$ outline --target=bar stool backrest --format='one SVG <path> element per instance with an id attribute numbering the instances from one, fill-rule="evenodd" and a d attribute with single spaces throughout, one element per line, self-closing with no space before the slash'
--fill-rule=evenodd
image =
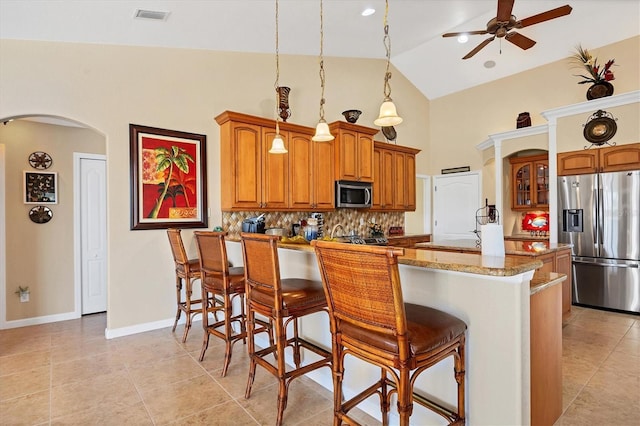
<path id="1" fill-rule="evenodd" d="M 171 229 L 167 229 L 167 233 L 171 248 L 173 258 L 176 266 L 176 270 L 184 274 L 188 270 L 189 260 L 186 253 L 181 235 L 181 229 L 172 228 Z"/>
<path id="2" fill-rule="evenodd" d="M 203 231 L 196 231 L 194 234 L 197 244 L 201 268 L 202 272 L 209 278 L 220 280 L 221 285 L 223 278 L 229 276 L 229 271 L 225 239 L 227 232 Z"/>
<path id="3" fill-rule="evenodd" d="M 242 233 L 241 236 L 246 285 L 247 299 L 252 304 L 262 306 L 255 309 L 260 312 L 265 310 L 270 313 L 283 310 L 280 280 L 280 271 L 277 244 L 280 238 L 279 236 L 253 233 Z"/>
<path id="4" fill-rule="evenodd" d="M 407 351 L 407 324 L 397 262 L 397 256 L 404 254 L 404 249 L 398 248 L 349 244 L 322 241 L 316 241 L 315 248 L 329 309 L 332 330 L 357 338 L 368 334 L 353 333 L 356 328 L 398 337 L 398 349 L 404 347 Z M 400 349 L 400 358 L 409 356 Z"/>

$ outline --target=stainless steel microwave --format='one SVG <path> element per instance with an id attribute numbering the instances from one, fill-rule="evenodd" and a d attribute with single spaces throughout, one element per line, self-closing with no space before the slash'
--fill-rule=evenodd
<path id="1" fill-rule="evenodd" d="M 345 181 L 336 181 L 336 189 L 335 193 L 336 199 L 336 208 L 370 208 L 372 201 L 372 184 L 367 182 Z"/>

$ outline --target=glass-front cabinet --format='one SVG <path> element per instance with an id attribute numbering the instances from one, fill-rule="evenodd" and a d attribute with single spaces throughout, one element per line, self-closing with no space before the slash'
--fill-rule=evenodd
<path id="1" fill-rule="evenodd" d="M 534 208 L 541 209 L 548 209 L 549 200 L 549 180 L 548 155 L 537 155 L 539 156 L 517 157 L 510 158 L 511 168 L 512 200 L 512 210 L 526 210 Z"/>

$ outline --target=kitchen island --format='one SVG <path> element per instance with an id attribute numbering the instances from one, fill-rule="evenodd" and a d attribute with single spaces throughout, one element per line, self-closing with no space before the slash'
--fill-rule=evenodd
<path id="1" fill-rule="evenodd" d="M 531 398 L 530 355 L 530 305 L 531 283 L 535 270 L 543 264 L 534 258 L 507 258 L 484 257 L 478 254 L 456 253 L 433 250 L 405 249 L 405 255 L 399 258 L 399 269 L 405 301 L 436 308 L 456 316 L 467 323 L 466 350 L 466 404 L 467 424 L 480 425 L 521 425 L 530 423 Z M 282 278 L 299 277 L 319 280 L 320 276 L 313 248 L 308 245 L 282 244 L 279 253 Z M 453 361 L 448 359 L 431 368 L 421 375 L 415 386 L 418 391 L 430 394 L 453 406 L 457 396 L 455 382 L 451 376 Z M 379 370 L 350 357 L 346 365 L 345 392 L 347 398 L 379 378 Z M 303 319 L 301 329 L 305 337 L 326 348 L 332 347 L 327 314 L 320 313 Z M 415 406 L 411 424 L 441 424 L 442 418 L 428 411 Z M 308 375 L 331 391 L 332 381 L 329 369 L 320 369 Z M 228 256 L 234 264 L 242 264 L 241 245 L 237 242 L 228 241 Z M 366 400 L 361 407 L 375 417 L 379 416 L 378 401 Z"/>
<path id="2" fill-rule="evenodd" d="M 551 243 L 547 240 L 506 240 L 504 243 L 506 255 L 515 256 L 522 258 L 531 257 L 535 258 L 543 263 L 539 270 L 543 272 L 554 272 L 566 275 L 567 278 L 562 285 L 562 313 L 565 318 L 570 315 L 572 302 L 572 274 L 571 253 L 572 245 L 563 243 Z M 477 245 L 475 240 L 449 239 L 435 239 L 428 242 L 419 243 L 412 246 L 418 249 L 443 251 L 442 250 L 464 253 L 481 253 L 481 248 Z"/>

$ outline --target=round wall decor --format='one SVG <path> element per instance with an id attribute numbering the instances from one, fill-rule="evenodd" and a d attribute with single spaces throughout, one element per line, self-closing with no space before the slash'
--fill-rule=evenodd
<path id="1" fill-rule="evenodd" d="M 29 217 L 32 222 L 39 224 L 43 224 L 49 222 L 52 218 L 53 215 L 51 209 L 45 206 L 36 206 L 29 210 Z"/>
<path id="2" fill-rule="evenodd" d="M 602 145 L 608 142 L 616 134 L 617 128 L 616 121 L 610 113 L 602 110 L 598 110 L 590 117 L 584 127 L 583 134 L 586 140 L 595 145 Z"/>
<path id="3" fill-rule="evenodd" d="M 34 152 L 30 154 L 28 159 L 29 163 L 33 168 L 43 170 L 48 169 L 52 164 L 52 159 L 50 155 L 44 152 L 38 152 Z"/>

